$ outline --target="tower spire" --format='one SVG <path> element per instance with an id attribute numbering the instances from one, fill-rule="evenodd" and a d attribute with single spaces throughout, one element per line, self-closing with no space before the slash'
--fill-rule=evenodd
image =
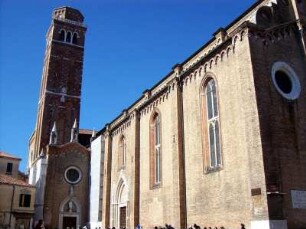
<path id="1" fill-rule="evenodd" d="M 57 132 L 56 123 L 55 120 L 51 131 L 50 136 L 49 144 L 52 145 L 57 144 Z"/>
<path id="2" fill-rule="evenodd" d="M 71 138 L 70 142 L 77 142 L 78 140 L 78 131 L 77 120 L 75 119 L 73 126 L 71 130 Z"/>
<path id="3" fill-rule="evenodd" d="M 90 141 L 93 141 L 96 136 L 96 132 L 93 128 L 92 133 L 92 135 L 90 139 Z"/>

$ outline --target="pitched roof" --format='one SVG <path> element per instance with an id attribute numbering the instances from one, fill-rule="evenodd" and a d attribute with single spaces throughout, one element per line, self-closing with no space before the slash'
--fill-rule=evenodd
<path id="1" fill-rule="evenodd" d="M 8 175 L 0 174 L 0 184 L 16 185 L 20 186 L 33 187 L 35 186 L 29 184 L 26 182 L 25 181 L 14 178 L 13 177 Z"/>
<path id="2" fill-rule="evenodd" d="M 85 129 L 79 129 L 79 134 L 85 134 L 92 135 L 93 130 Z"/>
<path id="3" fill-rule="evenodd" d="M 2 151 L 0 151 L 0 157 L 13 159 L 17 160 L 21 160 L 19 157 L 6 153 Z"/>

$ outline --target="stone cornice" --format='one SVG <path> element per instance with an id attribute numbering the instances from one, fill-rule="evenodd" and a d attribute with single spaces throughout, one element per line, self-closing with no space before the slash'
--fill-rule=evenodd
<path id="1" fill-rule="evenodd" d="M 120 125 L 126 125 L 127 121 L 130 122 L 131 118 L 130 116 L 135 109 L 139 110 L 141 116 L 146 114 L 168 98 L 168 96 L 177 86 L 182 87 L 186 86 L 192 79 L 205 74 L 210 69 L 221 61 L 223 61 L 231 55 L 235 53 L 235 48 L 238 42 L 249 36 L 249 30 L 253 30 L 257 27 L 253 23 L 258 9 L 263 6 L 271 6 L 276 0 L 260 0 L 255 3 L 246 11 L 225 28 L 220 28 L 214 33 L 214 37 L 188 58 L 181 64 L 175 65 L 172 70 L 162 79 L 150 89 L 146 90 L 140 98 L 127 109 L 128 118 L 124 113 L 121 114 L 113 120 L 110 126 L 110 131 L 112 132 L 116 129 L 121 128 Z"/>
<path id="2" fill-rule="evenodd" d="M 225 55 L 229 55 L 232 50 L 233 52 L 235 44 L 238 40 L 242 40 L 242 37 L 245 36 L 247 28 L 247 23 L 238 28 L 230 35 L 235 37 L 229 37 L 221 43 L 217 45 L 213 46 L 211 52 L 201 58 L 196 59 L 194 63 L 184 70 L 182 65 L 178 64 L 174 66 L 171 72 L 157 85 L 156 85 L 151 89 L 145 90 L 141 98 L 135 103 L 130 107 L 122 112 L 109 126 L 110 131 L 112 136 L 113 136 L 121 132 L 129 126 L 132 118 L 132 114 L 136 108 L 140 113 L 140 117 L 146 114 L 163 102 L 167 99 L 169 94 L 178 86 L 186 85 L 186 78 L 190 78 L 190 74 L 196 74 L 202 70 L 206 71 L 206 69 L 211 68 L 213 64 L 217 64 Z"/>
<path id="3" fill-rule="evenodd" d="M 153 103 L 159 98 L 163 95 L 168 92 L 167 89 L 167 87 L 164 87 L 162 88 L 152 95 L 146 98 L 146 99 L 138 108 L 138 109 L 141 113 L 143 109 Z"/>
<path id="4" fill-rule="evenodd" d="M 267 47 L 269 45 L 279 41 L 284 40 L 291 37 L 294 33 L 296 31 L 298 31 L 298 26 L 297 21 L 291 21 L 293 22 L 286 23 L 267 29 L 263 29 L 256 27 L 255 26 L 251 28 L 248 34 L 248 37 L 254 41 L 262 42 L 263 45 Z"/>

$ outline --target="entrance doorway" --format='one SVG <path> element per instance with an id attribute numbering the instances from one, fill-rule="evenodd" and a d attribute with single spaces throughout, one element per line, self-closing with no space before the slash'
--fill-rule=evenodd
<path id="1" fill-rule="evenodd" d="M 112 202 L 112 212 L 111 212 L 113 220 L 111 226 L 117 228 L 117 229 L 130 228 L 130 216 L 129 218 L 130 211 L 129 213 L 128 189 L 123 179 L 121 178 L 118 183 L 117 186 L 115 195 L 114 202 Z"/>
<path id="2" fill-rule="evenodd" d="M 126 228 L 126 206 L 122 207 L 120 207 L 120 229 Z"/>
<path id="3" fill-rule="evenodd" d="M 77 224 L 76 226 L 77 218 L 75 217 L 70 217 L 64 216 L 63 219 L 63 227 L 61 228 L 65 229 L 69 228 L 70 229 L 76 229 Z"/>

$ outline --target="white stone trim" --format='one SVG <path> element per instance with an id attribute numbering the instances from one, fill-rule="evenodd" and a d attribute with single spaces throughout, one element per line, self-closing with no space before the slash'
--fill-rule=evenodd
<path id="1" fill-rule="evenodd" d="M 65 170 L 64 177 L 67 183 L 71 184 L 75 184 L 79 183 L 82 178 L 82 173 L 80 169 L 78 167 L 74 166 L 70 166 Z M 79 175 L 78 179 L 76 181 L 72 181 L 68 179 L 67 174 L 67 173 L 70 169 L 74 169 L 78 171 Z"/>
<path id="2" fill-rule="evenodd" d="M 70 95 L 65 93 L 59 92 L 61 93 L 54 92 L 47 90 L 44 92 L 47 94 L 57 95 L 60 96 L 64 96 L 73 98 L 77 98 L 79 99 L 82 97 L 78 96 Z"/>
<path id="3" fill-rule="evenodd" d="M 76 217 L 76 228 L 78 228 L 82 226 L 81 224 L 80 226 L 81 212 L 81 206 L 78 200 L 74 197 L 68 196 L 61 202 L 59 212 L 59 223 L 58 228 L 61 229 L 66 229 L 62 227 L 63 225 L 63 218 L 66 217 Z M 76 207 L 76 212 L 64 212 L 64 207 L 69 201 L 73 201 L 75 203 Z"/>
<path id="4" fill-rule="evenodd" d="M 100 136 L 91 142 L 91 165 L 90 170 L 91 184 L 96 184 L 90 186 L 90 224 L 91 228 L 99 227 L 103 228 L 101 222 L 99 222 L 99 208 L 100 200 L 102 199 L 101 180 L 100 174 L 103 173 L 103 164 L 101 164 L 103 156 L 102 153 L 102 136 Z"/>
<path id="5" fill-rule="evenodd" d="M 112 197 L 113 195 L 112 202 L 112 210 L 111 217 L 112 227 L 120 228 L 120 208 L 122 207 L 126 207 L 126 224 L 128 229 L 129 219 L 129 192 L 129 188 L 128 183 L 125 176 L 121 169 L 120 174 L 120 176 L 117 183 L 113 187 L 113 192 Z"/>
<path id="6" fill-rule="evenodd" d="M 294 71 L 287 63 L 280 61 L 276 62 L 275 62 L 272 67 L 271 75 L 273 83 L 278 92 L 285 98 L 289 100 L 294 100 L 298 98 L 300 94 L 301 90 L 301 87 L 298 76 L 297 75 Z M 284 93 L 279 87 L 277 83 L 275 77 L 275 73 L 278 71 L 282 71 L 287 74 L 292 84 L 292 89 L 290 93 Z"/>

